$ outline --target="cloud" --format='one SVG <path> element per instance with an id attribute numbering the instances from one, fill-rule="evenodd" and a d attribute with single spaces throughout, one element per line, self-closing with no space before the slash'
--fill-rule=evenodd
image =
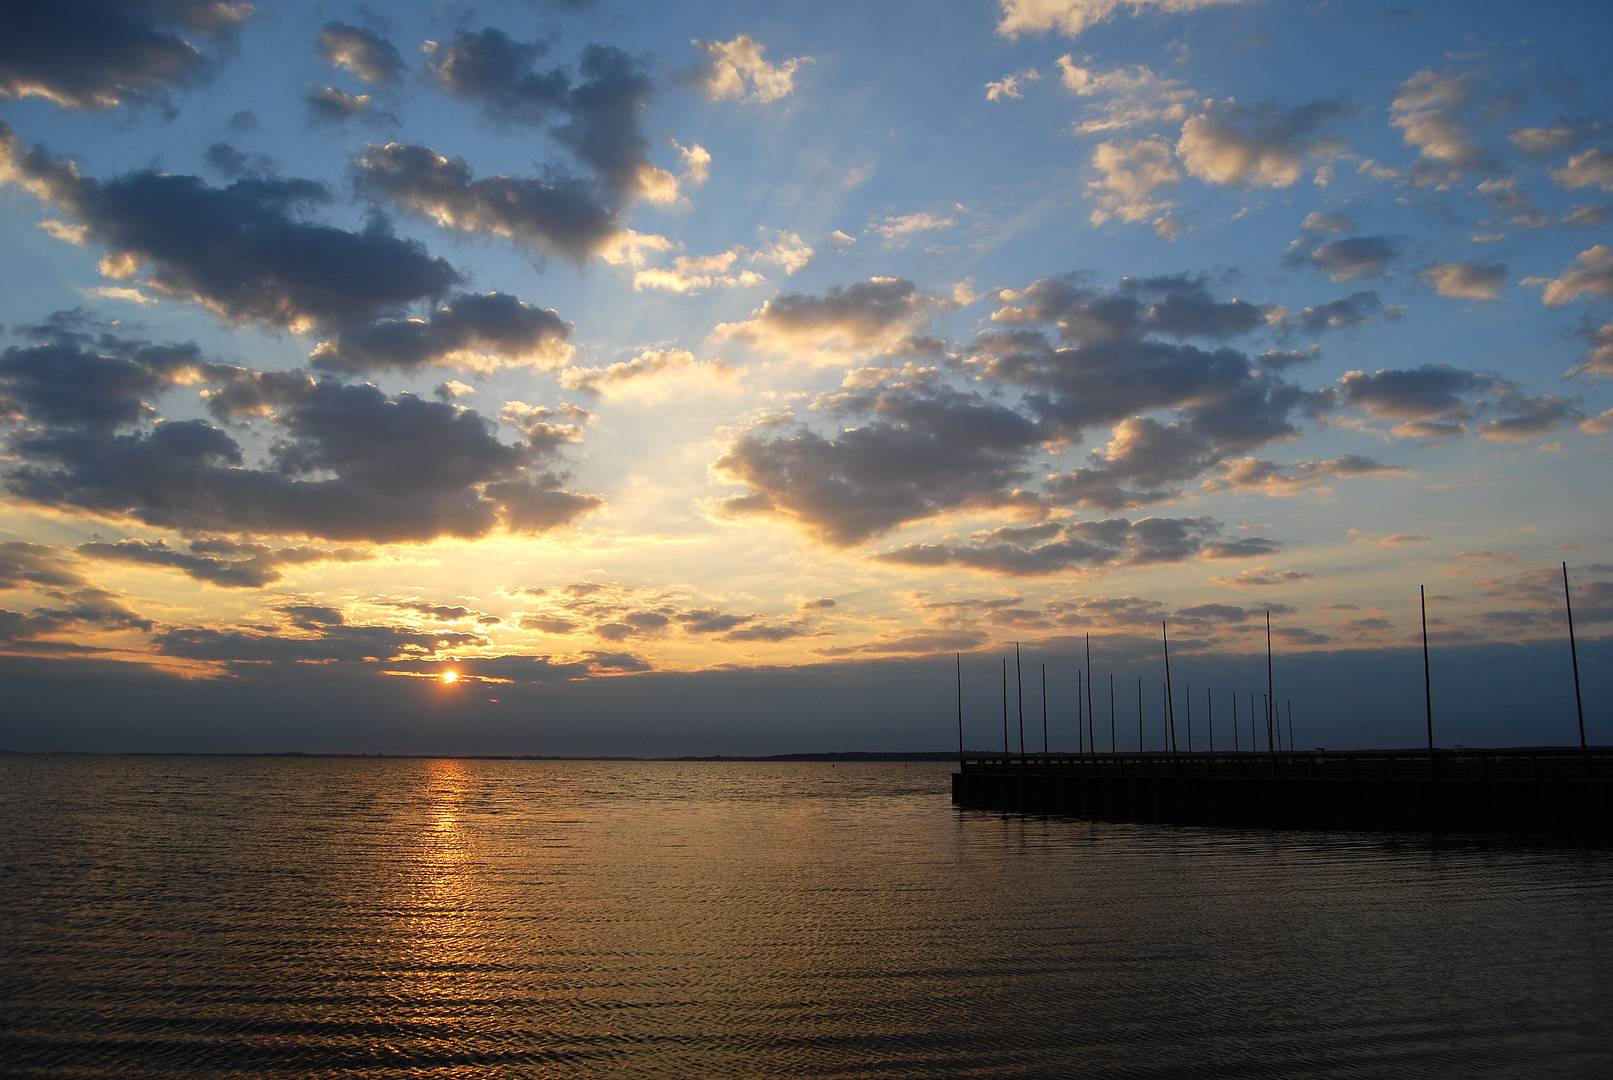
<path id="1" fill-rule="evenodd" d="M 428 40 L 424 46 L 427 70 L 443 92 L 480 105 L 491 118 L 504 122 L 544 123 L 551 119 L 564 105 L 571 88 L 570 75 L 562 68 L 539 70 L 534 64 L 549 51 L 545 42 L 520 42 L 492 27 L 475 31 L 463 30 L 445 44 Z"/>
<path id="2" fill-rule="evenodd" d="M 1389 265 L 1399 254 L 1399 245 L 1387 236 L 1368 235 L 1347 237 L 1325 243 L 1306 251 L 1304 241 L 1294 241 L 1286 257 L 1287 261 L 1309 265 L 1335 282 L 1348 282 L 1365 278 L 1385 276 Z"/>
<path id="3" fill-rule="evenodd" d="M 378 543 L 485 534 L 499 524 L 515 531 L 541 531 L 565 524 L 599 505 L 599 497 L 567 492 L 549 464 L 552 443 L 505 444 L 496 438 L 491 424 L 472 410 L 403 393 L 391 397 L 374 387 L 317 382 L 300 373 L 260 372 L 209 364 L 201 370 L 215 416 L 259 416 L 276 428 L 263 462 L 253 465 L 240 444 L 224 430 L 197 419 L 134 424 L 150 414 L 139 397 L 112 394 L 95 372 L 102 359 L 84 352 L 60 351 L 56 362 L 90 374 L 92 406 L 37 392 L 17 396 L 25 410 L 6 441 L 5 487 L 16 500 L 163 528 L 237 536 L 241 534 L 296 535 Z"/>
<path id="4" fill-rule="evenodd" d="M 406 70 L 406 66 L 398 50 L 385 37 L 360 27 L 338 21 L 330 21 L 321 26 L 317 39 L 319 55 L 327 64 L 344 70 L 368 84 L 390 86 L 399 82 Z"/>
<path id="5" fill-rule="evenodd" d="M 205 365 L 195 345 L 156 345 L 137 339 L 121 338 L 109 332 L 96 333 L 72 320 L 66 320 L 23 329 L 31 343 L 10 346 L 0 353 L 0 415 L 9 412 L 51 425 L 101 431 L 135 423 L 155 413 L 151 401 L 168 389 L 200 380 Z"/>
<path id="6" fill-rule="evenodd" d="M 349 94 L 331 86 L 325 86 L 310 90 L 305 96 L 304 101 L 310 119 L 316 123 L 337 124 L 358 120 L 381 124 L 397 124 L 397 117 L 391 113 L 374 108 L 375 100 L 371 94 Z"/>
<path id="7" fill-rule="evenodd" d="M 1354 227 L 1350 217 L 1341 213 L 1313 211 L 1307 214 L 1302 223 L 1302 229 L 1307 232 L 1320 233 L 1337 233 L 1351 231 Z"/>
<path id="8" fill-rule="evenodd" d="M 0 182 L 22 185 L 47 203 L 79 218 L 88 238 L 109 249 L 101 271 L 117 280 L 139 279 L 145 287 L 163 295 L 198 303 L 233 322 L 256 322 L 295 330 L 363 322 L 418 300 L 438 295 L 459 281 L 459 275 L 445 260 L 431 257 L 420 244 L 393 236 L 384 218 L 375 215 L 361 232 L 303 220 L 300 211 L 330 200 L 325 187 L 309 180 L 248 177 L 218 189 L 195 176 L 140 170 L 105 182 L 81 176 L 75 166 L 54 158 L 42 149 L 24 150 L 7 124 L 0 120 Z"/>
<path id="9" fill-rule="evenodd" d="M 1551 173 L 1552 178 L 1563 188 L 1572 189 L 1594 187 L 1606 192 L 1613 192 L 1613 153 L 1599 148 L 1593 148 L 1571 157 L 1564 167 Z"/>
<path id="10" fill-rule="evenodd" d="M 0 542 L 0 590 L 23 590 L 27 589 L 58 590 L 81 587 L 90 584 L 81 571 L 59 549 L 35 543 L 19 541 Z"/>
<path id="11" fill-rule="evenodd" d="M 1562 306 L 1582 296 L 1593 296 L 1605 299 L 1613 299 L 1613 247 L 1600 243 L 1578 253 L 1575 264 L 1566 268 L 1555 279 L 1538 277 L 1525 279 L 1524 285 L 1544 285 L 1542 300 L 1548 306 Z"/>
<path id="12" fill-rule="evenodd" d="M 1021 72 L 1004 75 L 1001 79 L 989 81 L 984 85 L 986 99 L 992 102 L 1022 99 L 1023 95 L 1022 83 L 1040 80 L 1041 76 L 1037 69 L 1032 68 Z"/>
<path id="13" fill-rule="evenodd" d="M 710 256 L 677 256 L 671 267 L 651 267 L 638 270 L 634 277 L 634 291 L 650 289 L 674 292 L 680 294 L 691 294 L 715 288 L 737 288 L 753 286 L 765 282 L 763 275 L 751 269 L 738 269 L 736 265 L 746 250 L 737 245 L 727 251 Z"/>
<path id="14" fill-rule="evenodd" d="M 746 33 L 740 33 L 728 42 L 693 40 L 692 44 L 706 54 L 706 61 L 696 69 L 695 75 L 711 100 L 731 99 L 751 103 L 769 103 L 790 96 L 794 90 L 794 79 L 801 66 L 812 61 L 811 57 L 788 58 L 774 65 L 765 60 L 765 47 Z"/>
<path id="15" fill-rule="evenodd" d="M 310 358 L 314 368 L 348 374 L 360 374 L 384 370 L 413 371 L 426 367 L 465 367 L 484 372 L 511 365 L 557 368 L 569 361 L 573 351 L 567 341 L 574 327 L 551 309 L 538 308 L 506 293 L 464 294 L 454 295 L 424 318 L 387 319 L 347 329 L 335 337 L 318 342 Z"/>
<path id="16" fill-rule="evenodd" d="M 1243 588 L 1248 587 L 1256 588 L 1280 586 L 1299 583 L 1311 580 L 1313 575 L 1297 570 L 1275 570 L 1265 567 L 1247 569 L 1232 577 L 1220 577 L 1211 579 L 1211 583 L 1225 587 Z"/>
<path id="17" fill-rule="evenodd" d="M 567 367 L 560 375 L 561 387 L 600 395 L 608 399 L 663 394 L 674 388 L 707 387 L 730 385 L 738 380 L 743 372 L 719 360 L 700 360 L 686 349 L 652 349 L 640 352 L 631 359 L 596 368 Z"/>
<path id="18" fill-rule="evenodd" d="M 936 386 L 910 392 L 900 388 L 879 387 L 839 402 L 840 411 L 872 415 L 871 420 L 828 437 L 801 426 L 762 428 L 739 434 L 712 467 L 718 477 L 750 489 L 718 504 L 726 516 L 768 516 L 790 521 L 833 547 L 851 546 L 907 523 L 961 508 L 1024 505 L 1025 499 L 1016 486 L 1026 475 L 1019 458 L 1037 438 L 1033 422 L 1010 409 L 971 395 Z"/>
<path id="19" fill-rule="evenodd" d="M 1390 107 L 1391 124 L 1400 130 L 1405 144 L 1417 150 L 1420 158 L 1412 176 L 1419 183 L 1445 186 L 1464 171 L 1491 165 L 1488 155 L 1473 139 L 1461 117 L 1462 110 L 1476 97 L 1472 73 L 1437 72 L 1425 68 L 1402 83 Z"/>
<path id="20" fill-rule="evenodd" d="M 1100 225 L 1112 218 L 1131 223 L 1152 219 L 1158 229 L 1172 203 L 1155 199 L 1154 190 L 1180 181 L 1182 175 L 1172 159 L 1171 147 L 1164 139 L 1153 137 L 1129 143 L 1103 142 L 1094 149 L 1090 163 L 1099 176 L 1086 184 L 1099 206 L 1090 215 L 1093 224 Z"/>
<path id="21" fill-rule="evenodd" d="M 1307 158 L 1317 153 L 1337 152 L 1342 146 L 1324 134 L 1328 122 L 1350 113 L 1350 108 L 1338 100 L 1320 100 L 1287 109 L 1267 102 L 1251 106 L 1228 100 L 1211 103 L 1206 110 L 1184 122 L 1176 151 L 1189 174 L 1215 184 L 1286 188 L 1300 180 Z"/>
<path id="22" fill-rule="evenodd" d="M 1413 369 L 1381 369 L 1372 374 L 1359 370 L 1346 371 L 1339 380 L 1345 401 L 1362 408 L 1369 416 L 1398 419 L 1462 419 L 1472 414 L 1466 396 L 1490 389 L 1497 385 L 1493 378 L 1444 364 L 1427 364 Z"/>
<path id="23" fill-rule="evenodd" d="M 1297 318 L 1298 325 L 1307 332 L 1313 334 L 1375 323 L 1380 317 L 1393 320 L 1403 316 L 1404 308 L 1398 305 L 1384 305 L 1376 291 L 1358 291 L 1344 297 L 1302 309 Z"/>
<path id="24" fill-rule="evenodd" d="M 1247 456 L 1226 462 L 1219 476 L 1206 481 L 1205 489 L 1211 491 L 1238 490 L 1255 490 L 1269 496 L 1289 496 L 1307 492 L 1329 492 L 1328 482 L 1337 479 L 1409 475 L 1410 470 L 1359 455 L 1349 454 L 1327 459 L 1300 461 L 1287 466 L 1253 456 Z"/>
<path id="25" fill-rule="evenodd" d="M 912 543 L 877 555 L 882 561 L 918 567 L 957 566 L 1015 576 L 1039 576 L 1071 570 L 1183 562 L 1193 557 L 1230 558 L 1272 553 L 1277 543 L 1258 537 L 1232 541 L 1218 541 L 1219 523 L 1210 518 L 1149 518 L 1132 521 L 1122 518 L 1073 522 L 1044 522 L 1026 526 L 1005 526 L 973 534 L 968 542 Z"/>
<path id="26" fill-rule="evenodd" d="M 1240 3 L 1244 0 L 1001 0 L 1001 14 L 996 33 L 1011 38 L 1027 33 L 1036 34 L 1055 32 L 1073 38 L 1096 24 L 1106 21 L 1122 10 L 1135 16 L 1145 13 L 1177 14 Z"/>
<path id="27" fill-rule="evenodd" d="M 716 336 L 747 341 L 778 352 L 833 350 L 844 352 L 880 351 L 894 348 L 920 328 L 932 312 L 944 305 L 919 291 L 910 280 L 893 277 L 876 277 L 847 286 L 832 286 L 821 296 L 799 293 L 781 293 L 763 304 L 742 322 L 718 324 Z"/>
<path id="28" fill-rule="evenodd" d="M 252 629 L 221 629 L 209 627 L 176 627 L 153 635 L 152 641 L 160 654 L 188 659 L 236 664 L 312 662 L 371 662 L 433 654 L 457 648 L 487 645 L 486 639 L 474 634 L 441 630 L 423 630 L 387 625 L 339 624 L 311 624 L 312 633 L 294 634 L 283 631 L 268 633 Z"/>
<path id="29" fill-rule="evenodd" d="M 1497 299 L 1506 281 L 1507 269 L 1504 264 L 1482 264 L 1445 262 L 1427 265 L 1419 273 L 1419 277 L 1424 283 L 1432 286 L 1440 296 L 1458 299 L 1488 301 Z"/>
<path id="30" fill-rule="evenodd" d="M 1586 327 L 1581 334 L 1588 342 L 1590 347 L 1583 364 L 1575 369 L 1573 373 L 1599 376 L 1613 378 L 1613 319 L 1598 328 Z"/>
<path id="31" fill-rule="evenodd" d="M 957 223 L 957 217 L 938 215 L 926 212 L 919 212 L 896 216 L 889 216 L 871 221 L 868 227 L 869 231 L 889 241 L 896 240 L 921 232 L 936 231 L 954 227 Z"/>
<path id="32" fill-rule="evenodd" d="M 251 3 L 227 0 L 83 0 L 35 6 L 12 12 L 0 37 L 0 100 L 40 96 L 66 108 L 107 109 L 121 104 L 171 106 L 171 92 L 195 85 L 211 75 L 237 27 L 253 12 Z M 198 40 L 216 46 L 212 55 L 203 52 L 196 44 Z"/>
<path id="33" fill-rule="evenodd" d="M 396 143 L 369 146 L 354 166 L 361 189 L 446 228 L 501 237 L 534 252 L 558 255 L 580 263 L 595 255 L 608 258 L 626 240 L 613 210 L 589 181 L 556 173 L 538 177 L 492 176 L 476 179 L 464 159 L 443 157 L 425 146 Z"/>
<path id="34" fill-rule="evenodd" d="M 192 541 L 188 552 L 169 547 L 163 540 L 125 539 L 113 543 L 95 542 L 81 544 L 77 551 L 88 558 L 178 570 L 195 580 L 225 588 L 261 588 L 281 580 L 284 567 L 331 561 L 350 562 L 368 557 L 362 552 L 351 549 L 328 550 L 306 547 L 274 549 L 262 544 L 242 543 L 222 538 L 205 538 Z"/>
<path id="35" fill-rule="evenodd" d="M 1073 131 L 1083 135 L 1122 130 L 1144 124 L 1159 122 L 1180 122 L 1187 117 L 1187 104 L 1195 96 L 1193 91 L 1178 81 L 1162 77 L 1143 64 L 1100 71 L 1077 61 L 1067 53 L 1057 59 L 1062 84 L 1070 93 L 1094 105 L 1097 115 L 1091 119 L 1076 121 Z"/>

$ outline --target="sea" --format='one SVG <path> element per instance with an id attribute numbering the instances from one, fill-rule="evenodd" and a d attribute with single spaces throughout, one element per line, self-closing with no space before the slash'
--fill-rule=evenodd
<path id="1" fill-rule="evenodd" d="M 1613 1077 L 1613 851 L 1502 840 L 1142 826 L 954 808 L 946 763 L 660 762 L 281 757 L 0 756 L 0 1073 L 9 1076 L 916 1076 Z"/>

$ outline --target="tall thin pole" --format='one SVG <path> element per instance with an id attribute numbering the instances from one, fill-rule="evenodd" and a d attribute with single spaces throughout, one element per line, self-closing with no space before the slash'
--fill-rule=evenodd
<path id="1" fill-rule="evenodd" d="M 1048 753 L 1049 748 L 1048 731 L 1048 719 L 1046 673 L 1046 665 L 1042 664 L 1042 714 L 1044 733 L 1044 758 Z"/>
<path id="2" fill-rule="evenodd" d="M 964 748 L 963 717 L 961 691 L 961 653 L 955 653 L 955 659 L 957 678 L 957 716 L 959 747 L 959 760 L 960 770 L 962 769 L 964 760 Z"/>
<path id="3" fill-rule="evenodd" d="M 1021 759 L 1023 764 L 1025 754 L 1022 675 L 1022 668 L 1019 643 L 1015 641 L 1016 653 L 1016 687 L 1019 729 L 1019 739 Z"/>
<path id="4" fill-rule="evenodd" d="M 1162 750 L 1168 750 L 1174 755 L 1175 751 L 1173 733 L 1170 721 L 1168 699 L 1168 682 L 1162 679 Z"/>
<path id="5" fill-rule="evenodd" d="M 1006 688 L 1006 656 L 1002 661 L 1002 707 L 1005 765 L 1009 756 L 1009 738 L 1008 715 Z"/>
<path id="6" fill-rule="evenodd" d="M 1109 688 L 1111 723 L 1111 754 L 1117 753 L 1117 735 L 1115 713 L 1115 700 L 1113 674 L 1112 672 L 1108 675 L 1109 683 Z"/>
<path id="7" fill-rule="evenodd" d="M 1571 654 L 1579 732 L 1582 755 L 1588 765 L 1588 744 L 1586 739 L 1577 655 L 1577 647 L 1574 630 L 1567 568 L 1565 561 L 1562 565 L 1565 599 L 1571 648 Z"/>
<path id="8" fill-rule="evenodd" d="M 1164 653 L 1166 680 L 1165 707 L 1169 734 L 1170 748 L 1173 756 L 1177 751 L 1176 731 L 1174 721 L 1174 714 L 1173 695 L 1171 691 L 1171 678 L 1168 648 L 1168 635 L 1166 629 L 1166 622 L 1162 619 L 1162 642 Z"/>
<path id="9" fill-rule="evenodd" d="M 1269 609 L 1266 613 L 1266 639 L 1268 654 L 1268 712 L 1267 716 L 1268 730 L 1268 744 L 1271 740 L 1272 728 L 1272 719 L 1271 710 L 1275 709 L 1272 651 L 1271 638 L 1270 613 Z"/>
<path id="10" fill-rule="evenodd" d="M 1191 754 L 1193 749 L 1192 738 L 1191 715 L 1191 687 L 1189 683 L 1186 687 L 1186 725 L 1187 747 L 1189 753 Z"/>
<path id="11" fill-rule="evenodd" d="M 1432 708 L 1431 701 L 1431 682 L 1427 628 L 1425 587 L 1419 585 L 1422 626 L 1422 637 L 1425 674 L 1425 700 L 1428 750 L 1431 768 L 1435 760 Z"/>
<path id="12" fill-rule="evenodd" d="M 1292 719 L 1292 704 L 1291 699 L 1287 699 L 1287 706 L 1288 730 L 1288 742 L 1290 754 L 1296 752 L 1296 744 L 1294 738 Z"/>
<path id="13" fill-rule="evenodd" d="M 1142 680 L 1140 676 L 1137 681 L 1138 722 L 1139 744 L 1139 754 L 1145 753 L 1143 721 Z"/>
<path id="14" fill-rule="evenodd" d="M 1092 697 L 1092 683 L 1090 645 L 1090 632 L 1085 635 L 1086 680 L 1085 678 L 1087 704 L 1088 744 L 1093 755 L 1097 754 L 1094 728 L 1095 718 Z"/>
<path id="15" fill-rule="evenodd" d="M 1077 718 L 1078 746 L 1078 755 L 1084 754 L 1084 723 L 1083 710 L 1084 706 L 1081 687 L 1082 674 L 1079 668 L 1077 674 L 1077 692 L 1076 696 L 1078 713 Z"/>

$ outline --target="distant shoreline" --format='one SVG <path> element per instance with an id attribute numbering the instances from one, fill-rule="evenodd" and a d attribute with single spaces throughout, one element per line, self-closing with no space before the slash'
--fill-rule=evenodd
<path id="1" fill-rule="evenodd" d="M 144 757 L 367 759 L 430 760 L 438 759 L 479 760 L 610 762 L 799 762 L 807 763 L 956 761 L 957 751 L 831 752 L 764 755 L 688 755 L 666 756 L 500 754 L 427 754 L 308 752 L 294 751 L 264 752 L 142 751 L 73 751 L 69 750 L 23 751 L 0 749 L 0 756 L 99 756 Z M 976 756 L 985 752 L 970 752 Z"/>

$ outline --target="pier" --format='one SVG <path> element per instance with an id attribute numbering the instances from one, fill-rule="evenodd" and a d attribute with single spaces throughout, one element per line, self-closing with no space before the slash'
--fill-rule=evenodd
<path id="1" fill-rule="evenodd" d="M 983 755 L 963 757 L 952 779 L 952 800 L 959 806 L 1041 814 L 1062 814 L 1110 821 L 1307 829 L 1487 832 L 1556 836 L 1613 843 L 1613 749 L 1542 748 L 1422 751 L 1179 753 Z"/>

